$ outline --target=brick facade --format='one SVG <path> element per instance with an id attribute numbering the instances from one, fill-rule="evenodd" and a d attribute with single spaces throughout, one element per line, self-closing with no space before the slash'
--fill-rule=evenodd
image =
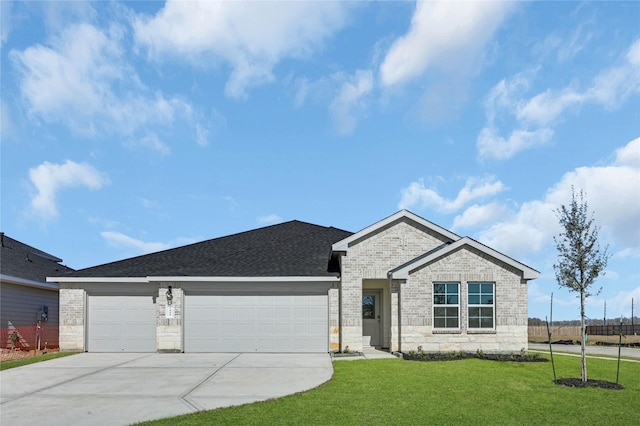
<path id="1" fill-rule="evenodd" d="M 60 351 L 85 351 L 85 301 L 86 297 L 85 290 L 78 284 L 72 284 L 62 283 L 59 293 L 60 300 L 59 339 Z"/>
<path id="2" fill-rule="evenodd" d="M 538 272 L 470 239 L 461 238 L 404 210 L 334 245 L 334 254 L 338 253 L 341 271 L 340 280 L 327 283 L 328 323 L 327 338 L 329 351 L 347 350 L 360 352 L 363 348 L 362 290 L 376 293 L 381 301 L 379 343 L 382 347 L 405 352 L 421 347 L 425 351 L 456 351 L 515 352 L 527 347 L 527 279 L 536 279 Z M 64 351 L 85 351 L 87 290 L 117 294 L 135 289 L 154 296 L 156 307 L 156 351 L 161 352 L 183 352 L 184 292 L 180 282 L 126 282 L 122 280 L 110 284 L 107 279 L 103 282 L 60 282 L 60 348 Z M 459 329 L 433 329 L 433 286 L 434 282 L 459 282 Z M 468 286 L 470 282 L 494 283 L 494 327 L 490 329 L 469 329 L 468 324 Z M 166 318 L 167 292 L 171 285 L 173 318 Z M 216 283 L 200 283 L 203 289 L 212 288 Z M 269 286 L 263 283 L 256 287 Z"/>
<path id="3" fill-rule="evenodd" d="M 416 350 L 420 345 L 424 351 L 466 351 L 507 352 L 527 349 L 527 283 L 522 278 L 522 271 L 473 247 L 464 246 L 410 272 L 407 279 L 386 279 L 390 271 L 450 242 L 442 235 L 412 220 L 402 217 L 353 242 L 342 258 L 340 310 L 342 314 L 341 323 L 341 350 L 347 348 L 351 351 L 362 351 L 362 293 L 368 282 L 386 280 L 386 284 L 379 284 L 379 288 L 389 295 L 382 300 L 385 304 L 384 315 L 392 318 L 384 318 L 384 339 L 382 346 L 394 351 Z M 459 328 L 454 330 L 434 329 L 432 322 L 433 314 L 433 283 L 442 281 L 460 283 Z M 494 328 L 490 330 L 474 330 L 468 328 L 468 312 L 467 299 L 469 282 L 480 282 L 493 283 L 495 291 Z"/>

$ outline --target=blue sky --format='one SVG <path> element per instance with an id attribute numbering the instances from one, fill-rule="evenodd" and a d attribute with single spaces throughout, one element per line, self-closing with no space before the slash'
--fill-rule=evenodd
<path id="1" fill-rule="evenodd" d="M 549 315 L 549 295 L 554 292 L 554 320 L 579 318 L 576 295 L 558 288 L 552 268 L 556 255 L 553 237 L 560 231 L 554 210 L 570 201 L 572 187 L 585 190 L 597 224 L 601 226 L 600 240 L 612 253 L 605 276 L 597 280 L 603 293 L 588 300 L 587 317 L 602 318 L 605 300 L 608 318 L 631 315 L 631 297 L 640 313 L 640 5 L 636 2 L 426 2 L 204 2 L 1 2 L 1 227 L 7 235 L 63 258 L 70 267 L 81 268 L 294 219 L 355 232 L 403 208 L 464 236 L 470 236 L 541 271 L 541 277 L 529 286 L 529 317 Z"/>

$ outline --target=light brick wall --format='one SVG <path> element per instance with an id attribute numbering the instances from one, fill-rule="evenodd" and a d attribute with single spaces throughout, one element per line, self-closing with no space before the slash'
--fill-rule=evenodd
<path id="1" fill-rule="evenodd" d="M 183 352 L 182 337 L 182 328 L 183 312 L 184 294 L 179 284 L 173 283 L 161 283 L 158 290 L 158 296 L 156 300 L 157 308 L 157 320 L 156 339 L 158 352 Z M 167 297 L 166 294 L 169 286 L 172 286 L 172 305 L 174 309 L 174 318 L 170 319 L 166 318 Z"/>
<path id="2" fill-rule="evenodd" d="M 342 341 L 342 349 L 348 346 L 351 351 L 362 351 L 362 285 L 364 279 L 379 279 L 386 280 L 388 271 L 444 243 L 441 237 L 426 228 L 408 219 L 404 218 L 380 229 L 374 234 L 363 240 L 354 242 L 342 259 L 341 321 Z"/>
<path id="3" fill-rule="evenodd" d="M 85 351 L 85 302 L 86 298 L 85 294 L 85 290 L 76 284 L 70 284 L 62 283 L 59 294 L 60 299 L 59 338 L 60 351 Z"/>
<path id="4" fill-rule="evenodd" d="M 480 349 L 486 352 L 509 352 L 527 348 L 527 285 L 520 277 L 520 271 L 495 260 L 476 250 L 468 247 L 463 247 L 444 258 L 430 264 L 411 274 L 407 281 L 401 284 L 401 306 L 402 312 L 401 335 L 401 350 L 405 352 L 416 349 L 420 345 L 424 351 L 475 351 Z M 467 282 L 495 282 L 495 330 L 487 332 L 468 330 L 467 323 Z M 459 314 L 460 329 L 453 333 L 433 329 L 432 312 L 433 283 L 442 281 L 459 282 L 460 300 Z"/>
<path id="5" fill-rule="evenodd" d="M 340 349 L 340 338 L 339 315 L 339 291 L 338 286 L 334 284 L 328 292 L 329 314 L 329 349 L 332 351 L 336 351 Z"/>

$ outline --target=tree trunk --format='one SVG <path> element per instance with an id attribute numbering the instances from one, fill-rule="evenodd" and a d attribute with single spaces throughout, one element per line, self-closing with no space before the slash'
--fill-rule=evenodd
<path id="1" fill-rule="evenodd" d="M 585 293 L 582 289 L 580 293 L 581 313 L 581 336 L 582 334 L 581 343 L 581 379 L 583 383 L 587 381 L 586 351 L 585 350 L 586 343 L 585 339 L 586 335 L 585 318 Z"/>

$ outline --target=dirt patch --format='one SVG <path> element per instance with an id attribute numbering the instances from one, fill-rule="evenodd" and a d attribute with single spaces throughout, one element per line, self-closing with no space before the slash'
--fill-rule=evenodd
<path id="1" fill-rule="evenodd" d="M 3 349 L 0 355 L 0 361 L 6 361 L 20 359 L 30 358 L 39 356 L 45 354 L 50 353 L 59 352 L 58 348 L 53 349 L 49 349 L 36 351 L 37 350 L 29 350 L 31 351 L 23 350 L 17 350 Z"/>
<path id="2" fill-rule="evenodd" d="M 571 387 L 594 387 L 608 389 L 613 389 L 617 390 L 624 389 L 622 385 L 606 381 L 588 379 L 585 383 L 579 378 L 566 378 L 562 379 L 558 379 L 555 384 Z"/>

